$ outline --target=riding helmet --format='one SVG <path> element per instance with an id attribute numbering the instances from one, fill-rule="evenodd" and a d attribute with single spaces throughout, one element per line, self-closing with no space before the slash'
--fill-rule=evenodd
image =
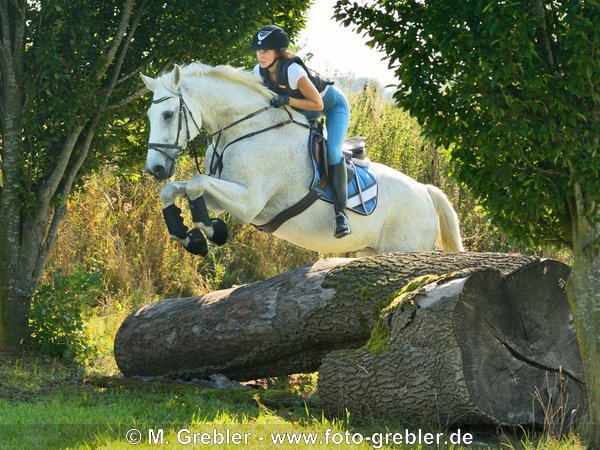
<path id="1" fill-rule="evenodd" d="M 251 47 L 255 49 L 268 50 L 276 50 L 281 51 L 289 46 L 289 40 L 287 34 L 281 27 L 274 25 L 266 25 L 256 32 L 251 43 Z"/>

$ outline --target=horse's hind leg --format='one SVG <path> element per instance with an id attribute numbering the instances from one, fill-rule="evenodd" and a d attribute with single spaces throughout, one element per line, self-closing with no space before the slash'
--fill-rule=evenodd
<path id="1" fill-rule="evenodd" d="M 393 252 L 410 252 L 431 251 L 435 249 L 435 243 L 437 228 L 437 217 L 432 215 L 431 219 L 417 221 L 417 220 L 410 221 L 396 220 L 393 218 L 386 223 L 375 247 L 377 254 Z"/>

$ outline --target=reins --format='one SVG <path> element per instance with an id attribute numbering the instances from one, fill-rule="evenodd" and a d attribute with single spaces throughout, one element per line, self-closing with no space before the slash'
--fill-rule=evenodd
<path id="1" fill-rule="evenodd" d="M 217 152 L 219 141 L 224 131 L 244 121 L 262 113 L 271 108 L 271 106 L 266 106 L 238 120 L 214 133 L 208 136 L 211 138 L 216 135 L 219 135 L 213 145 L 213 154 L 211 159 L 209 176 L 216 174 L 220 178 L 223 168 L 223 159 L 225 152 L 229 146 L 240 141 L 283 126 L 293 123 L 307 128 L 311 128 L 310 125 L 295 120 L 289 110 L 286 107 L 285 110 L 288 115 L 288 119 L 271 126 L 249 133 L 235 139 L 224 146 L 220 154 Z"/>
<path id="2" fill-rule="evenodd" d="M 271 126 L 243 135 L 226 144 L 219 154 L 218 148 L 223 132 L 251 118 L 261 114 L 272 108 L 270 105 L 259 109 L 237 120 L 209 135 L 208 139 L 213 138 L 213 154 L 211 158 L 209 176 L 216 175 L 220 178 L 223 168 L 223 158 L 226 150 L 233 144 L 265 132 L 293 123 L 310 129 L 311 125 L 300 122 L 294 119 L 290 111 L 286 107 L 284 109 L 288 115 L 288 119 Z M 180 101 L 178 115 L 178 127 L 175 144 L 159 143 L 148 143 L 148 148 L 157 151 L 167 157 L 174 163 L 185 151 L 187 144 L 190 140 L 190 129 L 188 119 L 188 114 L 199 133 L 201 130 L 184 100 L 181 90 L 179 88 L 178 95 Z M 185 122 L 186 132 L 186 139 L 185 146 L 178 144 L 181 134 L 183 122 Z M 173 96 L 166 96 L 152 101 L 154 105 L 175 97 Z M 197 154 L 194 150 L 194 154 L 197 170 L 201 174 Z M 178 150 L 173 156 L 164 150 L 173 149 Z M 217 136 L 215 141 L 214 136 Z"/>

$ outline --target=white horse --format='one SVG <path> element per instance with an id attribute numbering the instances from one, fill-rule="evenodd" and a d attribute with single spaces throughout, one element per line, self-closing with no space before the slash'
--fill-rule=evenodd
<path id="1" fill-rule="evenodd" d="M 311 182 L 313 170 L 307 147 L 308 138 L 307 121 L 301 114 L 288 107 L 276 109 L 268 105 L 273 95 L 252 73 L 227 66 L 214 67 L 198 63 L 192 63 L 155 79 L 141 75 L 145 84 L 153 93 L 153 103 L 148 111 L 151 128 L 145 169 L 160 181 L 174 176 L 177 159 L 203 126 L 214 140 L 206 151 L 205 168 L 208 175 L 198 174 L 188 181 L 167 183 L 160 194 L 163 208 L 174 207 L 177 197 L 204 198 L 210 209 L 217 212 L 227 211 L 241 223 L 259 225 L 268 223 L 281 212 L 306 196 Z M 443 251 L 463 251 L 457 215 L 443 192 L 432 185 L 424 185 L 387 166 L 370 162 L 378 180 L 378 204 L 372 214 L 365 216 L 348 211 L 352 234 L 340 239 L 333 238 L 334 209 L 331 204 L 321 200 L 314 202 L 308 209 L 284 222 L 272 234 L 303 248 L 325 253 L 355 253 L 360 256 L 395 251 L 431 251 L 437 245 Z M 218 230 L 210 221 L 197 221 L 194 217 L 194 226 L 212 239 Z M 185 238 L 172 236 L 185 246 Z M 223 171 L 216 170 L 219 160 Z"/>

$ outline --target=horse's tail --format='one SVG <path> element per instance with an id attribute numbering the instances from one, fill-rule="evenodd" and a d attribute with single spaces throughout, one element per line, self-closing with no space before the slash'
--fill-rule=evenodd
<path id="1" fill-rule="evenodd" d="M 426 185 L 427 190 L 432 200 L 438 216 L 439 224 L 439 228 L 436 238 L 436 242 L 442 251 L 451 251 L 460 252 L 464 251 L 460 234 L 459 223 L 458 217 L 447 197 L 440 189 L 432 185 Z"/>

